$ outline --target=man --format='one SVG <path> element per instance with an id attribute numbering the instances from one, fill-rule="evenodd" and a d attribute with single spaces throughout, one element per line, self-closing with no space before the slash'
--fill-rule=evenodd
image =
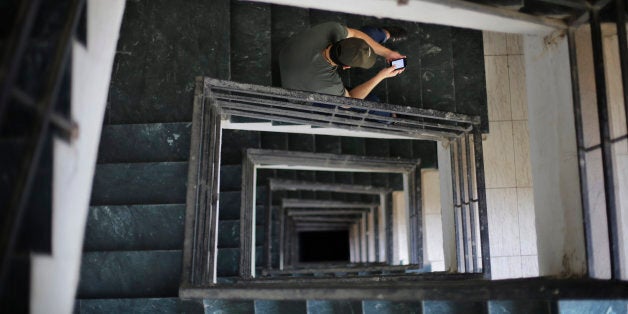
<path id="1" fill-rule="evenodd" d="M 393 67 L 385 67 L 369 80 L 349 90 L 345 88 L 337 71 L 338 66 L 345 70 L 353 67 L 369 68 L 374 65 L 377 54 L 389 60 L 403 58 L 404 56 L 381 45 L 388 40 L 401 40 L 404 35 L 402 30 L 394 28 L 385 29 L 372 27 L 364 29 L 368 34 L 360 30 L 349 28 L 339 23 L 333 22 L 327 22 L 313 27 L 289 39 L 279 53 L 279 63 L 282 85 L 285 88 L 363 99 L 367 97 L 376 86 L 385 79 L 402 73 L 404 69 L 397 69 Z"/>

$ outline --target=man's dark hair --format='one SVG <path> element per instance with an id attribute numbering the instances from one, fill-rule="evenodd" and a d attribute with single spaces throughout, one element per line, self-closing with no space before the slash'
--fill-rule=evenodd
<path id="1" fill-rule="evenodd" d="M 348 38 L 337 42 L 332 45 L 330 51 L 330 57 L 333 62 L 341 66 L 359 67 L 368 69 L 372 67 L 376 60 L 376 55 L 371 47 L 363 40 L 359 38 Z"/>

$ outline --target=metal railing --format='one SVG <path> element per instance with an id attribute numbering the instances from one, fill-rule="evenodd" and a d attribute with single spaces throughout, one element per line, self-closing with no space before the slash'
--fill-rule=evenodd
<path id="1" fill-rule="evenodd" d="M 182 289 L 201 286 L 222 285 L 216 275 L 220 172 L 220 154 L 222 134 L 221 124 L 232 116 L 238 116 L 259 119 L 270 122 L 289 123 L 401 136 L 406 138 L 435 140 L 447 144 L 468 140 L 469 134 L 473 134 L 473 144 L 469 142 L 476 158 L 472 161 L 467 154 L 468 180 L 475 178 L 476 182 L 468 186 L 469 195 L 475 195 L 477 215 L 481 224 L 487 224 L 479 117 L 461 114 L 371 102 L 354 99 L 225 81 L 209 78 L 198 78 L 194 107 L 188 189 L 186 224 L 186 238 L 184 250 L 184 278 Z M 409 251 L 410 263 L 419 268 L 423 266 L 423 227 L 421 203 L 421 177 L 417 170 L 418 161 L 359 156 L 247 149 L 242 166 L 242 191 L 240 267 L 239 278 L 248 282 L 267 281 L 263 278 L 255 278 L 255 169 L 306 169 L 310 170 L 388 172 L 403 174 L 408 200 Z M 468 267 L 460 270 L 490 278 L 490 254 L 488 250 L 488 225 L 482 225 L 480 234 L 481 249 L 465 255 L 466 251 L 460 256 L 483 257 L 481 273 L 479 267 Z M 386 227 L 387 246 L 392 246 L 391 226 Z M 392 219 L 392 211 L 387 210 L 384 216 L 389 224 Z M 390 207 L 391 197 L 387 196 L 383 202 L 383 208 Z M 269 242 L 265 248 L 267 265 L 269 263 Z M 392 260 L 391 250 L 386 250 L 386 260 Z M 296 227 L 294 223 L 286 225 L 287 229 Z M 355 280 L 373 281 L 370 277 Z M 456 230 L 457 234 L 467 230 L 463 228 Z M 295 247 L 283 245 L 290 248 L 294 254 Z"/>

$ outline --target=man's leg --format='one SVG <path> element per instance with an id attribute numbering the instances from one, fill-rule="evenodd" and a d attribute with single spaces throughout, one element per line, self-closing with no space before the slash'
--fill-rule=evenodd
<path id="1" fill-rule="evenodd" d="M 384 29 L 378 27 L 370 26 L 366 26 L 359 29 L 366 34 L 374 40 L 379 43 L 382 44 L 386 41 L 387 37 L 387 35 Z"/>

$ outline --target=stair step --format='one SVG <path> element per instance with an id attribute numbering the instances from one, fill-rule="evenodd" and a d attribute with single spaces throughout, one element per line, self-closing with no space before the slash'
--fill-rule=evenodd
<path id="1" fill-rule="evenodd" d="M 271 83 L 271 6 L 267 4 L 244 2 L 237 1 L 231 3 L 231 66 L 232 80 L 240 82 L 269 86 Z"/>
<path id="2" fill-rule="evenodd" d="M 186 122 L 182 123 L 163 123 L 141 124 L 106 125 L 103 128 L 99 148 L 98 163 L 144 162 L 185 161 L 189 160 L 191 126 L 192 122 Z"/>
<path id="3" fill-rule="evenodd" d="M 84 252 L 82 259 L 78 298 L 134 298 L 177 297 L 181 278 L 182 250 L 152 250 L 150 251 L 134 251 Z M 240 254 L 240 250 L 236 248 L 219 248 L 217 259 L 217 273 L 219 277 L 226 277 L 237 276 Z M 256 246 L 256 264 L 261 265 L 263 253 L 263 246 Z"/>
<path id="4" fill-rule="evenodd" d="M 307 300 L 307 314 L 333 314 L 356 313 L 362 313 L 362 301 L 340 300 Z"/>
<path id="5" fill-rule="evenodd" d="M 189 5 L 181 5 L 175 2 L 158 2 L 152 3 L 134 2 L 126 6 L 120 33 L 119 47 L 112 75 L 106 123 L 111 124 L 164 122 L 186 122 L 192 120 L 192 101 L 194 89 L 194 75 L 204 75 L 221 79 L 229 79 L 230 71 L 230 13 L 231 0 L 216 0 L 211 2 L 199 1 Z"/>
<path id="6" fill-rule="evenodd" d="M 137 298 L 160 297 L 177 297 L 181 276 L 181 265 L 182 255 L 180 250 L 171 250 L 169 251 L 122 251 L 100 252 L 87 252 L 83 253 L 80 275 L 80 281 L 77 296 L 79 298 Z"/>
<path id="7" fill-rule="evenodd" d="M 101 164 L 97 165 L 95 174 L 91 201 L 91 205 L 115 205 L 138 204 L 180 204 L 185 203 L 188 162 L 161 162 L 159 163 L 135 163 Z"/>
<path id="8" fill-rule="evenodd" d="M 256 313 L 254 301 L 218 300 L 208 299 L 203 300 L 204 312 L 206 314 L 226 314 L 230 313 L 247 314 L 251 314 Z"/>
<path id="9" fill-rule="evenodd" d="M 363 310 L 363 314 L 418 314 L 422 313 L 422 302 L 394 302 L 390 301 L 370 300 L 363 300 L 362 303 Z"/>
<path id="10" fill-rule="evenodd" d="M 488 308 L 488 313 L 493 314 L 520 313 L 531 313 L 542 314 L 559 313 L 552 308 L 556 305 L 554 302 L 539 300 L 492 300 L 487 302 Z M 582 313 L 604 313 L 607 311 L 584 311 Z"/>
<path id="11" fill-rule="evenodd" d="M 189 300 L 184 300 L 177 298 L 120 298 L 118 299 L 80 299 L 75 302 L 74 314 L 80 314 L 85 313 L 94 314 L 125 313 L 149 314 L 156 313 L 179 313 L 200 314 L 205 313 L 201 301 Z"/>
<path id="12" fill-rule="evenodd" d="M 109 206 L 94 206 L 90 207 L 85 235 L 84 246 L 85 251 L 157 250 L 181 250 L 183 243 L 185 208 L 185 204 L 169 204 L 167 205 L 131 205 Z"/>
<path id="13" fill-rule="evenodd" d="M 297 314 L 301 313 L 303 314 L 307 313 L 307 301 L 286 301 L 264 300 L 255 300 L 255 312 L 260 314 L 265 313 L 288 314 Z"/>
<path id="14" fill-rule="evenodd" d="M 220 174 L 220 188 L 221 192 L 234 191 L 241 191 L 242 175 L 242 168 L 240 163 L 236 165 L 221 165 Z"/>
<path id="15" fill-rule="evenodd" d="M 467 314 L 481 314 L 486 313 L 486 307 L 485 303 L 481 302 L 464 302 L 442 301 L 423 301 L 423 313 L 428 313 Z"/>

